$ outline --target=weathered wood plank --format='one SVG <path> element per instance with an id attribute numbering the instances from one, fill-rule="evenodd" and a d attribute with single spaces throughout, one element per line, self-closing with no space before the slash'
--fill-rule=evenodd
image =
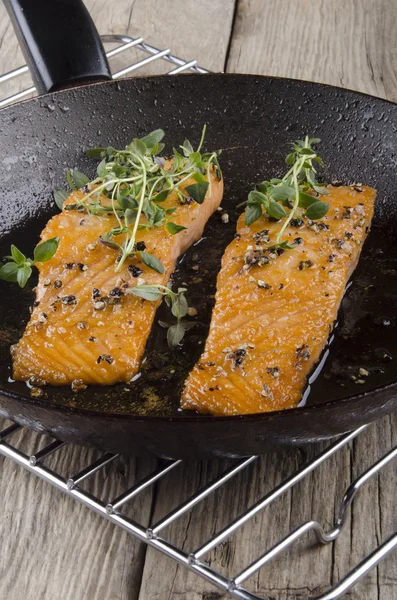
<path id="1" fill-rule="evenodd" d="M 40 598 L 44 600 L 61 596 L 63 600 L 84 600 L 90 598 L 102 600 L 132 600 L 137 597 L 145 551 L 145 547 L 129 535 L 55 489 L 47 483 L 39 480 L 7 459 L 0 457 L 0 492 L 2 508 L 0 522 L 0 585 L 2 596 L 14 600 Z M 155 461 L 138 462 L 127 458 L 121 458 L 97 473 L 92 482 L 88 481 L 84 487 L 105 500 L 117 497 L 121 492 L 146 475 L 149 469 L 154 467 Z M 44 463 L 67 477 L 78 472 L 98 457 L 101 453 L 91 449 L 68 446 L 62 448 Z M 152 499 L 150 494 L 135 500 L 134 513 L 136 519 L 148 522 L 150 515 Z M 27 452 L 33 452 L 32 434 L 26 430 L 12 438 L 12 442 Z M 43 447 L 44 440 L 34 434 L 33 439 Z"/>
<path id="2" fill-rule="evenodd" d="M 397 100 L 397 42 L 395 34 L 397 15 L 397 6 L 393 0 L 380 0 L 375 4 L 370 0 L 352 0 L 348 2 L 341 0 L 303 0 L 299 2 L 292 0 L 239 0 L 237 15 L 228 66 L 228 70 L 282 76 L 316 81 L 353 89 L 394 100 Z"/>

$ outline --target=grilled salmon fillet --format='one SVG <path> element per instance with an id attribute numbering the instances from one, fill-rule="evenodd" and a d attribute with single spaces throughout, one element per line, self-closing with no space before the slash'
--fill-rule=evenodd
<path id="1" fill-rule="evenodd" d="M 39 263 L 39 280 L 36 291 L 36 301 L 28 324 L 22 338 L 12 349 L 14 380 L 33 380 L 51 385 L 80 384 L 94 384 L 107 385 L 129 380 L 137 373 L 159 302 L 150 302 L 127 292 L 129 288 L 141 283 L 166 285 L 175 267 L 177 259 L 192 243 L 200 238 L 207 220 L 220 204 L 223 192 L 223 183 L 211 170 L 211 183 L 203 204 L 191 203 L 181 204 L 173 191 L 162 205 L 165 209 L 176 207 L 171 221 L 188 228 L 173 236 L 163 226 L 137 232 L 137 244 L 145 240 L 146 252 L 156 256 L 163 264 L 166 273 L 162 275 L 150 269 L 140 260 L 126 261 L 119 273 L 115 272 L 116 252 L 98 242 L 98 238 L 117 225 L 115 215 L 95 216 L 65 209 L 50 220 L 41 235 L 43 241 L 59 235 L 60 240 L 56 255 L 47 262 Z M 188 179 L 181 189 L 196 182 Z M 117 242 L 122 243 L 124 236 L 118 236 Z M 65 203 L 75 203 L 73 196 Z"/>
<path id="2" fill-rule="evenodd" d="M 296 220 L 295 227 L 287 227 L 284 238 L 291 242 L 296 239 L 299 245 L 294 249 L 277 252 L 268 248 L 280 228 L 280 223 L 270 221 L 264 213 L 250 228 L 244 225 L 244 214 L 239 218 L 236 237 L 225 251 L 217 281 L 216 301 L 204 353 L 186 380 L 182 398 L 182 407 L 216 415 L 225 415 L 257 413 L 293 407 L 298 404 L 308 375 L 316 363 L 332 329 L 346 284 L 356 265 L 372 219 L 376 192 L 371 187 L 328 187 L 330 210 L 320 221 Z"/>

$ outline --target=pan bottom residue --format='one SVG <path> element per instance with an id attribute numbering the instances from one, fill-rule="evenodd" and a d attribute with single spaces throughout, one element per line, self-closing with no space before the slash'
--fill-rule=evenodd
<path id="1" fill-rule="evenodd" d="M 189 305 L 197 310 L 197 315 L 189 318 L 196 323 L 187 333 L 182 346 L 170 351 L 167 345 L 165 330 L 158 325 L 157 320 L 167 320 L 169 316 L 165 306 L 160 307 L 148 344 L 140 373 L 128 384 L 124 383 L 109 387 L 91 386 L 76 393 L 69 388 L 44 386 L 41 398 L 54 403 L 105 412 L 152 416 L 183 416 L 191 413 L 179 410 L 179 400 L 184 380 L 203 350 L 209 326 L 216 288 L 216 278 L 224 248 L 233 238 L 238 212 L 228 209 L 229 223 L 224 223 L 221 212 L 216 213 L 208 223 L 203 238 L 182 257 L 174 277 L 174 287 L 187 284 Z M 396 326 L 397 302 L 397 265 L 393 257 L 383 250 L 383 233 L 375 224 L 366 242 L 351 284 L 347 289 L 338 317 L 338 321 L 320 362 L 309 379 L 300 404 L 316 404 L 348 396 L 393 382 L 396 378 L 397 338 Z M 3 386 L 14 392 L 30 394 L 26 383 L 11 381 L 10 345 L 16 342 L 22 334 L 34 296 L 32 289 L 17 290 L 11 285 L 1 283 L 3 298 L 0 321 L 7 324 L 0 331 L 0 365 L 5 381 Z M 236 199 L 231 198 L 231 206 L 237 205 Z"/>

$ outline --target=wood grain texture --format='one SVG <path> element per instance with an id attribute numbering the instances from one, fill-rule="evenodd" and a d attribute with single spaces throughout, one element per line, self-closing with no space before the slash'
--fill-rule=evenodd
<path id="1" fill-rule="evenodd" d="M 200 65 L 212 70 L 222 70 L 226 61 L 228 70 L 297 77 L 339 85 L 397 100 L 397 3 L 393 0 L 265 0 L 239 0 L 229 49 L 234 0 L 212 2 L 140 0 L 87 0 L 87 4 L 101 32 L 128 33 L 134 37 L 142 34 L 149 43 L 162 48 L 169 47 L 183 58 L 197 58 Z M 3 504 L 0 519 L 0 593 L 9 600 L 66 600 L 217 600 L 222 594 L 163 555 L 146 547 L 6 460 L 0 459 L 0 496 Z M 396 529 L 395 504 L 396 475 L 393 463 L 363 489 L 348 516 L 346 528 L 334 546 L 318 546 L 311 533 L 247 582 L 247 587 L 272 600 L 304 600 L 332 584 Z M 238 535 L 225 541 L 209 557 L 210 563 L 225 573 L 235 573 L 302 522 L 312 517 L 329 526 L 336 520 L 342 495 L 349 482 L 397 442 L 397 417 L 387 417 L 376 424 L 309 477 L 246 525 Z M 260 498 L 319 451 L 319 446 L 267 455 L 162 533 L 189 552 Z M 187 462 L 158 484 L 154 494 L 142 497 L 130 507 L 136 520 L 148 521 L 152 512 L 154 522 L 229 466 L 227 460 L 209 463 Z M 353 600 L 394 600 L 397 596 L 397 557 L 392 555 L 363 582 L 350 591 L 347 597 Z M 95 481 L 95 490 L 113 496 L 155 466 L 149 461 L 122 460 L 111 477 L 110 468 Z M 23 63 L 4 9 L 0 4 L 0 72 L 6 71 Z M 78 471 L 95 454 L 90 449 L 64 448 L 50 460 L 67 473 Z M 152 64 L 144 73 L 158 72 L 159 64 Z M 9 93 L 22 84 L 14 82 L 8 86 Z M 126 63 L 121 57 L 114 68 L 122 68 Z"/>
<path id="2" fill-rule="evenodd" d="M 239 0 L 230 54 L 227 65 L 229 71 L 246 72 L 311 80 L 357 90 L 397 101 L 397 38 L 395 34 L 397 23 L 397 5 L 394 0 L 314 0 L 266 0 Z"/>
<path id="3" fill-rule="evenodd" d="M 53 599 L 70 600 L 132 600 L 137 598 L 146 548 L 134 538 L 61 493 L 48 484 L 34 477 L 8 460 L 0 457 L 0 487 L 1 507 L 0 530 L 0 583 L 1 597 L 13 600 Z M 103 499 L 115 498 L 123 491 L 148 474 L 149 469 L 153 468 L 155 461 L 138 462 L 128 458 L 120 458 L 97 474 L 85 488 Z M 78 472 L 99 456 L 99 452 L 91 449 L 67 446 L 46 460 L 45 464 L 61 473 L 66 477 Z M 24 430 L 10 440 L 26 452 L 33 452 L 36 447 L 41 447 L 50 440 Z M 149 521 L 152 503 L 152 494 L 138 499 L 134 506 L 134 515 L 137 520 Z"/>

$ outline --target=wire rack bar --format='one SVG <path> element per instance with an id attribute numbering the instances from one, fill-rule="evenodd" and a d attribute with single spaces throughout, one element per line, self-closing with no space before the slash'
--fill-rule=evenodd
<path id="1" fill-rule="evenodd" d="M 107 453 L 102 457 L 97 460 L 93 463 L 85 468 L 77 474 L 67 480 L 67 486 L 69 490 L 73 489 L 77 485 L 78 485 L 93 475 L 102 468 L 104 467 L 117 458 L 120 455 L 116 454 Z"/>
<path id="2" fill-rule="evenodd" d="M 310 521 L 303 524 L 262 556 L 239 574 L 234 580 L 237 585 L 240 584 L 273 559 L 282 551 L 288 548 L 294 542 L 308 532 L 312 530 L 316 533 L 319 540 L 323 543 L 328 543 L 334 541 L 341 532 L 345 524 L 348 509 L 360 488 L 393 459 L 397 456 L 397 448 L 394 448 L 369 469 L 354 481 L 347 489 L 344 495 L 341 505 L 339 515 L 334 527 L 327 533 L 318 521 Z"/>
<path id="3" fill-rule="evenodd" d="M 172 54 L 170 49 L 160 50 L 144 42 L 143 37 L 135 38 L 125 35 L 112 34 L 101 36 L 103 44 L 114 43 L 120 43 L 119 47 L 106 52 L 107 57 L 111 58 L 134 47 L 150 55 L 149 57 L 141 60 L 123 69 L 113 73 L 113 78 L 121 78 L 138 69 L 143 67 L 152 62 L 161 59 L 177 66 L 167 74 L 177 74 L 188 70 L 198 73 L 208 73 L 208 71 L 198 66 L 196 60 L 186 61 Z M 34 85 L 29 87 L 0 101 L 0 108 L 1 108 L 30 96 L 36 92 Z M 25 65 L 8 72 L 0 76 L 0 84 L 22 75 L 28 72 L 28 67 Z"/>
<path id="4" fill-rule="evenodd" d="M 367 425 L 365 425 L 344 436 L 339 440 L 331 445 L 324 451 L 318 455 L 304 467 L 273 490 L 233 522 L 192 554 L 192 559 L 197 560 L 206 554 L 216 546 L 227 538 L 276 499 L 292 487 L 321 464 L 358 435 L 366 429 Z"/>
<path id="5" fill-rule="evenodd" d="M 113 523 L 125 530 L 150 546 L 155 548 L 233 597 L 245 600 L 265 600 L 259 596 L 244 588 L 242 584 L 297 540 L 311 531 L 315 532 L 319 540 L 324 543 L 333 542 L 342 532 L 350 506 L 361 487 L 397 457 L 397 447 L 392 449 L 349 485 L 343 497 L 338 517 L 333 527 L 327 532 L 318 521 L 311 520 L 300 525 L 261 556 L 255 559 L 233 576 L 225 575 L 212 568 L 202 560 L 204 556 L 233 534 L 237 534 L 245 524 L 337 452 L 341 450 L 368 427 L 364 426 L 340 438 L 294 474 L 251 506 L 244 510 L 241 515 L 197 549 L 189 553 L 177 547 L 165 539 L 159 537 L 159 533 L 218 489 L 233 477 L 251 465 L 258 457 L 254 456 L 240 461 L 181 503 L 162 519 L 148 527 L 136 522 L 121 512 L 122 507 L 179 466 L 182 461 L 169 461 L 145 478 L 115 498 L 105 502 L 79 487 L 102 469 L 114 462 L 118 455 L 107 453 L 82 469 L 79 473 L 64 477 L 42 463 L 66 444 L 56 439 L 42 449 L 30 455 L 25 454 L 9 441 L 23 428 L 17 424 L 13 424 L 0 431 L 0 455 L 8 458 Z M 146 43 L 142 37 L 133 38 L 125 35 L 104 35 L 101 40 L 106 44 L 120 44 L 107 52 L 108 59 L 134 48 L 143 52 L 148 56 L 114 73 L 113 78 L 119 78 L 138 70 L 156 60 L 164 61 L 172 67 L 167 74 L 176 74 L 188 71 L 199 73 L 208 73 L 193 60 L 187 61 L 172 54 L 170 49 L 160 50 Z M 341 597 L 397 547 L 397 531 L 330 589 L 309 600 L 335 600 Z M 0 101 L 0 108 L 35 93 L 35 87 L 29 87 Z M 22 66 L 0 76 L 0 85 L 28 72 L 28 67 Z"/>
<path id="6" fill-rule="evenodd" d="M 50 455 L 65 445 L 65 442 L 59 441 L 60 440 L 55 440 L 47 446 L 33 455 L 29 456 L 29 461 L 31 465 L 35 465 L 42 461 L 46 457 Z"/>
<path id="7" fill-rule="evenodd" d="M 223 473 L 220 477 L 200 490 L 188 500 L 155 524 L 155 525 L 147 531 L 151 538 L 157 536 L 159 532 L 181 516 L 186 512 L 190 510 L 197 504 L 203 500 L 217 489 L 252 463 L 258 458 L 256 455 L 244 460 Z"/>
<path id="8" fill-rule="evenodd" d="M 0 441 L 4 440 L 5 439 L 9 436 L 10 436 L 15 432 L 21 429 L 21 426 L 15 423 L 0 432 Z"/>
<path id="9" fill-rule="evenodd" d="M 66 479 L 43 465 L 42 461 L 56 450 L 62 447 L 65 443 L 55 441 L 36 454 L 29 456 L 23 453 L 6 441 L 19 430 L 19 426 L 12 425 L 0 432 L 0 454 L 7 457 L 36 475 L 77 500 L 146 543 L 164 553 L 234 597 L 249 600 L 262 600 L 259 596 L 242 587 L 242 583 L 308 531 L 315 530 L 321 540 L 326 543 L 334 540 L 342 530 L 346 512 L 359 488 L 397 456 L 397 448 L 393 449 L 353 482 L 346 491 L 343 499 L 339 516 L 334 529 L 326 535 L 318 521 L 309 521 L 298 528 L 234 577 L 227 577 L 198 560 L 198 556 L 221 543 L 228 534 L 234 533 L 255 514 L 266 507 L 282 493 L 294 485 L 315 468 L 365 430 L 367 426 L 362 427 L 330 445 L 326 450 L 318 455 L 302 469 L 286 480 L 277 488 L 244 513 L 241 517 L 202 547 L 202 551 L 189 554 L 157 535 L 159 531 L 216 490 L 233 476 L 249 466 L 258 457 L 251 457 L 242 461 L 224 473 L 219 478 L 200 490 L 190 499 L 181 505 L 152 528 L 143 526 L 116 510 L 179 465 L 181 461 L 170 462 L 129 490 L 125 491 L 118 499 L 105 503 L 80 488 L 79 484 L 115 459 L 117 455 L 106 454 L 78 474 Z M 340 597 L 397 546 L 397 533 L 383 544 L 326 594 L 311 600 L 329 600 Z M 36 461 L 31 460 L 32 456 L 36 456 Z"/>
<path id="10" fill-rule="evenodd" d="M 169 463 L 157 470 L 139 483 L 123 493 L 117 498 L 108 503 L 106 507 L 108 514 L 115 512 L 125 504 L 147 488 L 152 485 L 170 471 L 176 467 L 183 461 L 177 460 Z"/>

